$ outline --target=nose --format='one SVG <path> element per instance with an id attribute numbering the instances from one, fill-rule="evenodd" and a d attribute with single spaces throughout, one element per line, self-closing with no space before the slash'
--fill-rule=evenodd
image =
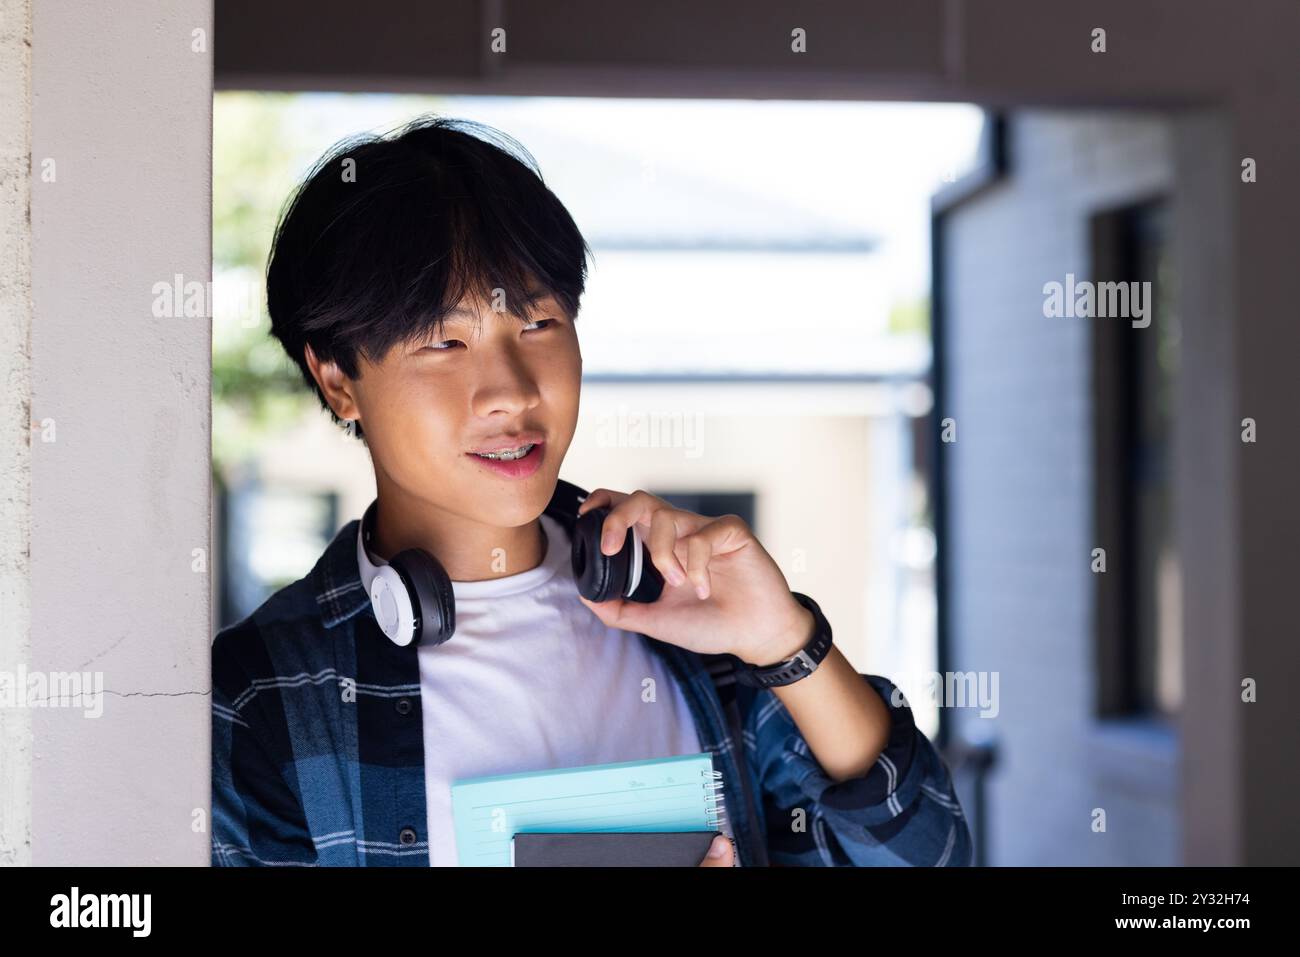
<path id="1" fill-rule="evenodd" d="M 500 413 L 513 417 L 537 406 L 541 402 L 536 376 L 516 350 L 507 347 L 498 351 L 484 364 L 471 406 L 475 415 L 484 418 Z"/>

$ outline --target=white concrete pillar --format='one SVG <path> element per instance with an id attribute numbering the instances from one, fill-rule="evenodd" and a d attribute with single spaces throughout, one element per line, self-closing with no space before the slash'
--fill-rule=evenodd
<path id="1" fill-rule="evenodd" d="M 0 0 L 0 137 L 0 231 L 5 237 L 0 275 L 0 368 L 6 412 L 0 418 L 0 672 L 41 680 L 83 675 L 90 695 L 60 703 L 53 687 L 0 712 L 0 863 L 109 865 L 204 864 L 208 859 L 210 636 L 210 317 L 155 317 L 155 283 L 209 281 L 212 25 L 211 0 L 177 0 L 164 4 L 90 4 L 66 0 Z"/>

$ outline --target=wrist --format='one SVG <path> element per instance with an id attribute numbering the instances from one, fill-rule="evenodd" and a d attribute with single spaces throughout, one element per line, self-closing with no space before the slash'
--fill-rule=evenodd
<path id="1" fill-rule="evenodd" d="M 758 645 L 747 648 L 733 654 L 747 664 L 757 667 L 766 667 L 778 664 L 791 658 L 807 646 L 813 637 L 816 622 L 812 612 L 795 600 L 795 613 L 792 624 L 782 630 L 773 638 Z"/>

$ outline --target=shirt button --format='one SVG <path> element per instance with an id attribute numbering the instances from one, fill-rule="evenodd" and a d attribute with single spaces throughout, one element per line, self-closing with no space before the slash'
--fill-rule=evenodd
<path id="1" fill-rule="evenodd" d="M 402 698 L 397 701 L 395 706 L 397 713 L 404 716 L 410 713 L 412 709 L 412 705 L 410 700 L 406 698 Z"/>
<path id="2" fill-rule="evenodd" d="M 406 827 L 399 832 L 399 843 L 403 845 L 411 845 L 415 843 L 417 838 L 417 834 L 414 828 Z"/>

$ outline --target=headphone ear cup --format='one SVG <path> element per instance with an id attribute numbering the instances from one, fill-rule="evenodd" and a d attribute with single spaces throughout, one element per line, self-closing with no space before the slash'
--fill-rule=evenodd
<path id="1" fill-rule="evenodd" d="M 604 555 L 600 550 L 602 527 L 609 510 L 605 508 L 595 508 L 578 517 L 572 538 L 571 559 L 575 579 L 580 594 L 589 601 L 601 602 L 622 596 L 627 583 L 631 557 L 631 536 L 629 535 L 622 548 L 613 556 Z"/>
<path id="2" fill-rule="evenodd" d="M 639 563 L 632 559 L 632 568 L 629 574 L 637 579 L 631 591 L 627 596 L 628 600 L 639 603 L 652 603 L 658 600 L 663 590 L 664 578 L 655 566 L 647 548 L 641 540 L 639 530 L 633 529 L 629 537 L 629 549 L 640 549 L 640 559 Z M 626 585 L 624 591 L 628 590 Z"/>
<path id="3" fill-rule="evenodd" d="M 441 565 L 423 549 L 413 548 L 400 553 L 388 563 L 397 570 L 409 587 L 417 622 L 416 644 L 439 645 L 451 638 L 455 629 L 455 612 L 454 591 L 449 577 Z"/>
<path id="4" fill-rule="evenodd" d="M 374 570 L 374 575 L 369 586 L 370 601 L 376 622 L 383 634 L 400 647 L 408 646 L 417 638 L 413 627 L 416 617 L 411 598 L 411 590 L 403 576 L 393 567 L 385 565 Z"/>

